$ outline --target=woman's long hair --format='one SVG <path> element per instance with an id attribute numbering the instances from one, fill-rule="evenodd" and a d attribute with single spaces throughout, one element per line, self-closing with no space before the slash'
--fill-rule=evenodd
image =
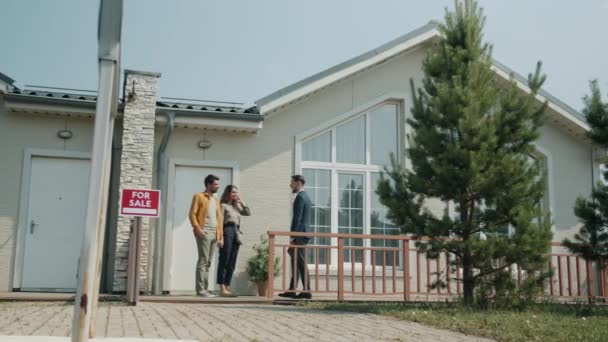
<path id="1" fill-rule="evenodd" d="M 229 203 L 231 202 L 230 197 L 230 195 L 233 189 L 239 189 L 234 185 L 227 185 L 224 190 L 223 194 L 222 194 L 220 202 L 223 203 Z"/>

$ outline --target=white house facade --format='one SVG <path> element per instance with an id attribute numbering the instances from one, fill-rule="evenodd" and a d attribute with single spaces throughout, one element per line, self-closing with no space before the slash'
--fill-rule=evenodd
<path id="1" fill-rule="evenodd" d="M 107 292 L 125 292 L 129 228 L 129 220 L 118 216 L 118 201 L 121 188 L 156 188 L 162 191 L 162 213 L 160 219 L 144 219 L 142 267 L 143 289 L 157 293 L 193 293 L 196 247 L 187 216 L 192 195 L 203 188 L 203 178 L 210 173 L 218 175 L 222 185 L 236 184 L 253 215 L 242 219 L 243 239 L 235 276 L 235 289 L 244 294 L 252 291 L 245 272 L 245 263 L 260 235 L 269 230 L 288 230 L 291 209 L 290 176 L 298 172 L 305 176 L 314 209 L 313 227 L 319 232 L 378 234 L 400 234 L 385 218 L 386 211 L 373 191 L 390 152 L 394 152 L 405 168 L 409 162 L 404 156 L 409 128 L 406 123 L 412 102 L 409 79 L 420 85 L 425 50 L 441 37 L 434 22 L 423 27 L 359 56 L 264 97 L 248 108 L 222 104 L 166 101 L 158 96 L 157 85 L 162 82 L 162 74 L 127 70 L 113 144 L 110 198 L 103 259 L 102 289 Z M 76 272 L 82 237 L 96 97 L 94 93 L 60 90 L 18 89 L 10 78 L 3 76 L 0 91 L 0 241 L 0 291 L 73 291 L 76 285 Z M 584 136 L 588 128 L 582 115 L 549 94 L 541 91 L 538 100 L 549 104 L 536 155 L 546 165 L 548 185 L 544 205 L 551 211 L 556 241 L 572 233 L 578 224 L 572 209 L 577 196 L 588 196 L 599 175 L 600 154 Z M 529 91 L 523 79 L 496 61 L 494 68 L 497 78 L 506 82 L 513 75 L 522 91 Z M 438 214 L 451 209 L 439 200 L 428 204 Z M 328 251 L 321 262 L 335 265 L 337 258 Z M 316 244 L 328 244 L 328 240 L 318 239 Z M 352 240 L 347 243 L 354 245 L 365 242 Z M 391 241 L 380 242 L 388 247 Z"/>

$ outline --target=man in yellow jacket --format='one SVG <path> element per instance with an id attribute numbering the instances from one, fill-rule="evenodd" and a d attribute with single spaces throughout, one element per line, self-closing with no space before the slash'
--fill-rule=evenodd
<path id="1" fill-rule="evenodd" d="M 198 259 L 196 267 L 196 295 L 204 297 L 215 297 L 208 290 L 209 281 L 208 280 L 210 264 L 211 266 L 216 243 L 219 248 L 223 248 L 223 220 L 220 202 L 214 195 L 218 190 L 220 185 L 219 181 L 219 177 L 210 174 L 204 179 L 205 191 L 197 193 L 193 196 L 191 207 L 189 213 L 189 219 L 192 226 L 197 245 L 198 253 Z"/>

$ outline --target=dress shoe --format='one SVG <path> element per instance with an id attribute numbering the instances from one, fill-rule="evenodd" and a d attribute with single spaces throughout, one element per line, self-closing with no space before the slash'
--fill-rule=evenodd
<path id="1" fill-rule="evenodd" d="M 301 299 L 305 299 L 309 300 L 313 298 L 312 297 L 311 293 L 307 293 L 304 292 L 300 293 L 294 298 Z"/>
<path id="2" fill-rule="evenodd" d="M 297 296 L 298 295 L 294 292 L 285 292 L 283 293 L 279 293 L 278 295 L 279 297 L 290 298 L 296 298 Z"/>

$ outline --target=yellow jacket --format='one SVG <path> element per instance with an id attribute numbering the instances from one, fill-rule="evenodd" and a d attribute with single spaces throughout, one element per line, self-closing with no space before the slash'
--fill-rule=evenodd
<path id="1" fill-rule="evenodd" d="M 199 192 L 193 196 L 191 205 L 189 213 L 189 218 L 190 222 L 193 227 L 200 227 L 201 231 L 205 229 L 205 222 L 207 215 L 210 200 L 215 200 L 216 202 L 217 227 L 216 234 L 217 240 L 223 240 L 223 220 L 221 208 L 221 205 L 218 199 L 205 192 Z"/>

